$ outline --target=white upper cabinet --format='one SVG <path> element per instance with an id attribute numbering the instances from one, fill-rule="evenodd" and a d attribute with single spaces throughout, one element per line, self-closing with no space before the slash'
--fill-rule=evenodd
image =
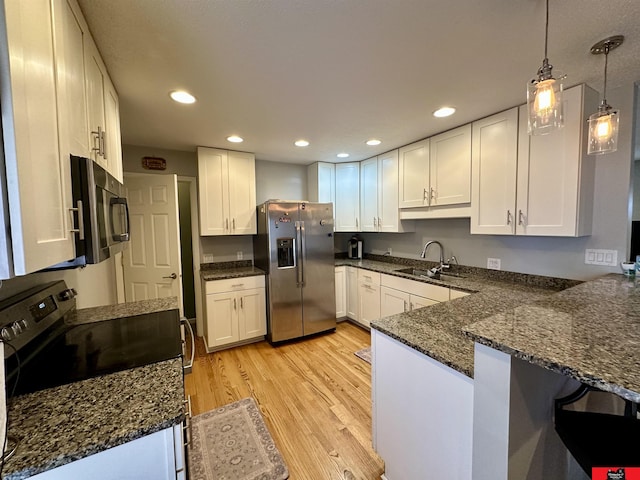
<path id="1" fill-rule="evenodd" d="M 401 148 L 399 150 L 399 207 L 403 210 L 400 215 L 401 219 L 468 217 L 471 198 L 471 124 L 457 128 Z"/>
<path id="2" fill-rule="evenodd" d="M 586 119 L 589 113 L 597 108 L 597 93 L 583 84 L 564 91 L 563 95 L 565 124 L 563 128 L 547 135 L 531 136 L 527 133 L 527 116 L 526 105 L 500 113 L 473 123 L 473 195 L 471 225 L 471 234 L 499 234 L 541 236 L 582 236 L 591 234 L 595 166 L 593 158 L 586 155 Z"/>
<path id="3" fill-rule="evenodd" d="M 402 208 L 429 206 L 429 198 L 428 193 L 430 188 L 429 183 L 429 139 L 426 139 L 403 147 L 399 149 L 399 207 Z"/>
<path id="4" fill-rule="evenodd" d="M 115 177 L 122 181 L 122 162 L 121 141 L 118 98 L 98 50 L 92 39 L 88 35 L 85 39 L 85 61 L 87 97 L 91 158 L 99 164 Z"/>
<path id="5" fill-rule="evenodd" d="M 198 177 L 200 232 L 202 236 L 217 235 L 249 235 L 257 233 L 256 218 L 255 160 L 253 153 L 236 152 L 204 147 L 198 147 Z"/>
<path id="6" fill-rule="evenodd" d="M 413 230 L 413 222 L 409 221 L 404 224 L 399 220 L 398 195 L 398 149 L 361 162 L 360 167 L 360 192 L 361 230 L 376 232 L 401 232 Z"/>
<path id="7" fill-rule="evenodd" d="M 518 107 L 472 123 L 472 193 L 471 234 L 515 234 L 518 125 Z"/>
<path id="8" fill-rule="evenodd" d="M 59 128 L 66 113 L 58 108 L 59 103 L 66 99 L 62 89 L 57 89 L 58 58 L 54 36 L 56 29 L 50 0 L 5 1 L 0 8 L 4 9 L 0 30 L 0 61 L 2 73 L 0 77 L 0 103 L 2 111 L 7 206 L 3 205 L 2 214 L 7 233 L 2 240 L 2 251 L 0 255 L 0 278 L 26 274 L 75 257 L 70 210 L 72 203 L 70 179 L 69 140 L 59 136 Z M 75 98 L 73 79 L 60 78 Z"/>
<path id="9" fill-rule="evenodd" d="M 520 115 L 518 156 L 516 234 L 521 235 L 566 236 L 582 236 L 591 234 L 593 210 L 593 197 L 595 170 L 595 157 L 586 155 L 587 135 L 587 126 L 586 121 L 590 113 L 597 110 L 598 96 L 594 90 L 584 85 L 580 85 L 569 89 L 563 93 L 564 127 L 545 136 L 531 136 L 527 135 L 526 112 L 526 105 L 520 107 Z"/>
<path id="10" fill-rule="evenodd" d="M 335 164 L 323 162 L 316 162 L 308 166 L 307 170 L 308 186 L 308 200 L 312 202 L 330 203 L 335 203 Z M 335 216 L 335 208 L 334 213 Z"/>
<path id="11" fill-rule="evenodd" d="M 430 207 L 469 203 L 471 199 L 471 125 L 468 124 L 430 138 Z"/>
<path id="12" fill-rule="evenodd" d="M 335 206 L 335 226 L 334 230 L 337 232 L 355 232 L 360 231 L 360 162 L 351 162 L 349 163 L 341 163 L 335 165 L 335 193 L 336 197 Z"/>

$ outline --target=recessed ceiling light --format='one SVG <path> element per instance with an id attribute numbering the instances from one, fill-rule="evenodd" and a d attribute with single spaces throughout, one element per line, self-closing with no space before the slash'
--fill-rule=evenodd
<path id="1" fill-rule="evenodd" d="M 366 140 L 366 144 L 370 146 L 376 146 L 381 144 L 382 143 L 380 140 L 376 139 L 371 139 L 367 141 Z"/>
<path id="2" fill-rule="evenodd" d="M 170 93 L 170 97 L 175 101 L 179 103 L 188 104 L 194 103 L 197 99 L 192 95 L 185 91 L 174 91 Z"/>
<path id="3" fill-rule="evenodd" d="M 438 117 L 438 118 L 447 117 L 455 113 L 456 109 L 452 107 L 443 107 L 433 112 L 433 116 Z"/>
<path id="4" fill-rule="evenodd" d="M 340 158 L 345 158 L 349 157 L 349 154 L 347 153 L 341 153 L 337 154 L 337 157 Z"/>
<path id="5" fill-rule="evenodd" d="M 230 142 L 235 143 L 239 143 L 243 142 L 243 138 L 240 137 L 236 135 L 234 135 L 227 137 L 227 139 Z"/>
<path id="6" fill-rule="evenodd" d="M 305 147 L 309 145 L 309 142 L 305 140 L 301 139 L 294 142 L 295 146 L 301 147 Z"/>

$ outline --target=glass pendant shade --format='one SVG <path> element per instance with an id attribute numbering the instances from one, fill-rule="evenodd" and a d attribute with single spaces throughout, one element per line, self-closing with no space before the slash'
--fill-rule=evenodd
<path id="1" fill-rule="evenodd" d="M 608 107 L 600 110 L 589 117 L 588 123 L 589 127 L 588 142 L 588 154 L 603 154 L 615 152 L 617 149 L 619 118 L 619 112 Z"/>
<path id="2" fill-rule="evenodd" d="M 531 135 L 542 135 L 547 134 L 563 126 L 563 104 L 562 97 L 563 85 L 561 80 L 552 77 L 542 80 L 538 78 L 531 80 L 528 84 L 527 93 L 528 115 L 528 133 Z"/>

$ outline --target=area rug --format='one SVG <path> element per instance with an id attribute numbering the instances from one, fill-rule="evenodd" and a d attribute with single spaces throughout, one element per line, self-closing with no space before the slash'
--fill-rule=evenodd
<path id="1" fill-rule="evenodd" d="M 188 450 L 189 460 L 189 480 L 286 480 L 289 476 L 288 469 L 269 432 L 254 399 L 249 397 L 214 410 L 193 417 L 191 443 Z"/>
<path id="2" fill-rule="evenodd" d="M 371 364 L 371 347 L 366 347 L 368 348 L 365 348 L 355 352 L 355 355 L 362 359 L 370 364 Z"/>

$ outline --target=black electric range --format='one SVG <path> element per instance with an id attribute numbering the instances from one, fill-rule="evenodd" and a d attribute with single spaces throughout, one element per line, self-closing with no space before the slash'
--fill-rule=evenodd
<path id="1" fill-rule="evenodd" d="M 75 311 L 75 291 L 67 288 L 63 280 L 35 288 L 0 303 L 0 335 L 5 345 L 5 368 L 7 393 L 18 395 L 179 357 L 182 353 L 179 310 L 171 310 L 82 324 L 68 324 Z"/>

